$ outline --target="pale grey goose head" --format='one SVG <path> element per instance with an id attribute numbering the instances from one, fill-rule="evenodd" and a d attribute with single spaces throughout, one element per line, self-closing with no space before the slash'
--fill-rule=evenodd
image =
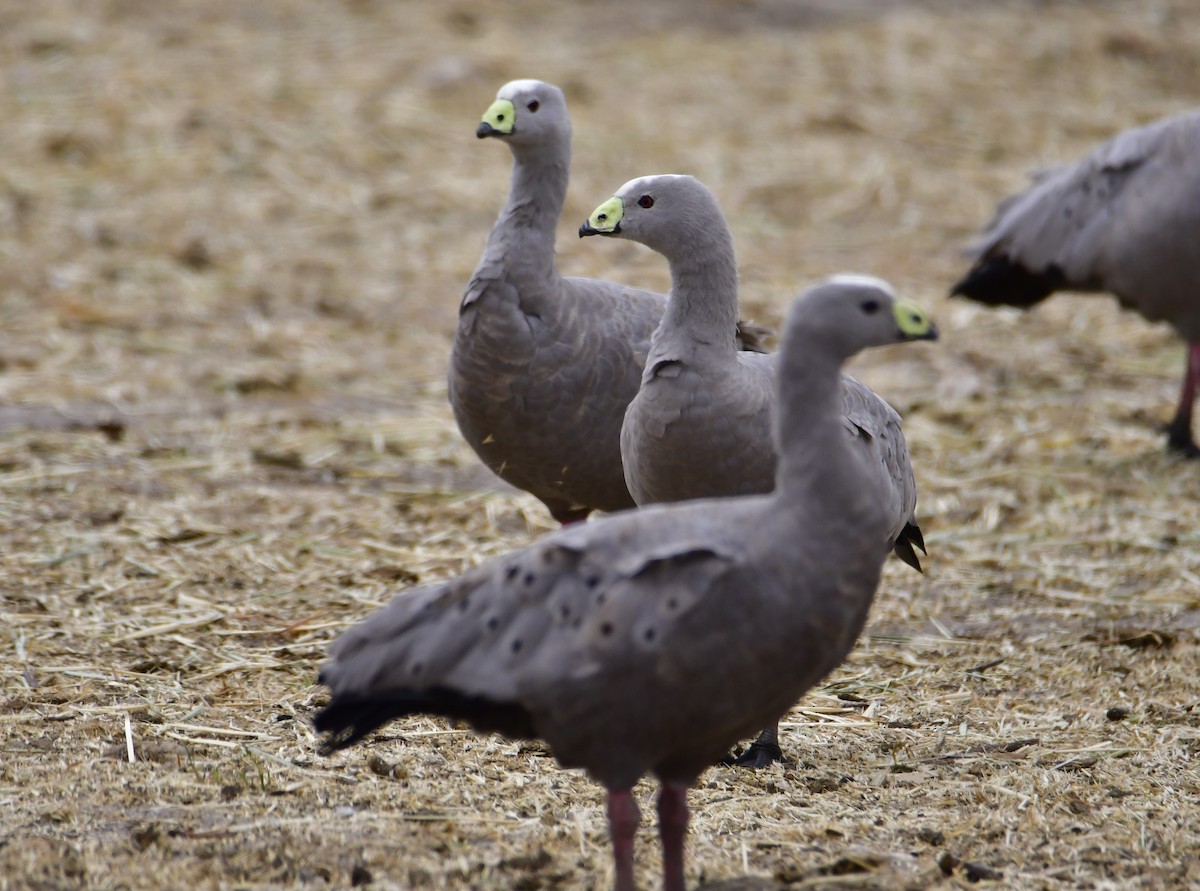
<path id="1" fill-rule="evenodd" d="M 547 535 L 532 546 L 473 568 L 458 578 L 408 591 L 338 639 L 320 676 L 333 698 L 314 720 L 327 752 L 353 744 L 387 721 L 415 713 L 445 715 L 515 738 L 542 737 L 563 765 L 584 768 L 607 787 L 617 891 L 634 889 L 633 844 L 639 817 L 631 786 L 644 774 L 655 774 L 663 784 L 658 807 L 666 891 L 683 891 L 687 787 L 736 740 L 780 715 L 843 659 L 859 635 L 879 581 L 884 555 L 876 540 L 888 523 L 887 510 L 866 482 L 867 473 L 843 432 L 839 403 L 841 364 L 855 351 L 869 346 L 936 337 L 932 323 L 879 280 L 838 276 L 814 286 L 795 302 L 788 320 L 779 379 L 780 489 L 771 495 L 689 502 L 625 512 Z"/>
<path id="2" fill-rule="evenodd" d="M 950 291 L 989 305 L 1032 306 L 1059 290 L 1113 293 L 1122 305 L 1153 321 L 1168 321 L 1188 344 L 1183 386 L 1167 437 L 1168 449 L 1188 457 L 1200 457 L 1192 431 L 1193 403 L 1200 386 L 1200 109 L 1117 134 L 1075 163 L 1040 173 L 1028 189 L 1002 201 L 982 237 L 973 266 Z"/>
<path id="3" fill-rule="evenodd" d="M 547 145 L 569 145 L 571 137 L 571 124 L 563 92 L 557 86 L 533 79 L 518 79 L 510 82 L 501 87 L 494 102 L 489 106 L 476 130 L 477 138 L 495 137 L 507 142 L 514 151 L 525 149 L 543 150 Z"/>
<path id="4" fill-rule="evenodd" d="M 814 285 L 797 304 L 803 308 L 806 316 L 801 323 L 810 336 L 816 336 L 828 343 L 835 352 L 848 358 L 868 348 L 915 340 L 937 340 L 937 328 L 922 309 L 909 301 L 900 299 L 888 281 L 872 275 L 842 273 L 831 276 Z"/>
<path id="5" fill-rule="evenodd" d="M 681 223 L 691 222 L 687 229 L 690 235 L 711 229 L 693 225 L 697 221 L 724 221 L 724 216 L 712 192 L 694 177 L 678 174 L 660 174 L 639 177 L 626 183 L 609 199 L 596 208 L 579 230 L 580 236 L 603 235 L 628 238 L 669 256 L 678 251 Z M 714 237 L 725 233 L 723 224 L 720 232 L 712 232 Z M 672 222 L 666 225 L 660 219 L 665 217 Z"/>

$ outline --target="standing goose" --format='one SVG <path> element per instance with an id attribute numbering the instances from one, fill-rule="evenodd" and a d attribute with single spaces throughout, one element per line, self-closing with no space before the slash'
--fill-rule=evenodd
<path id="1" fill-rule="evenodd" d="M 580 236 L 603 234 L 635 240 L 664 255 L 670 263 L 672 285 L 666 314 L 653 337 L 640 389 L 627 410 L 621 432 L 621 450 L 627 485 L 639 504 L 768 492 L 774 487 L 777 458 L 771 437 L 776 356 L 737 352 L 719 333 L 737 317 L 737 271 L 732 236 L 713 194 L 691 176 L 659 175 L 633 179 L 596 210 L 580 230 Z M 881 553 L 891 549 L 906 563 L 921 570 L 914 547 L 925 548 L 915 516 L 916 487 L 898 414 L 867 386 L 843 374 L 841 404 L 843 429 L 871 466 L 871 483 L 887 504 L 891 521 L 880 541 Z M 737 763 L 757 767 L 781 758 L 776 728 L 768 728 Z"/>
<path id="2" fill-rule="evenodd" d="M 886 282 L 857 276 L 830 278 L 796 300 L 789 317 L 780 369 L 776 430 L 781 456 L 773 494 L 652 507 L 557 531 L 521 551 L 479 565 L 456 579 L 406 592 L 336 641 L 318 679 L 331 689 L 332 699 L 314 721 L 328 752 L 351 745 L 391 719 L 417 713 L 447 716 L 513 738 L 542 738 L 565 767 L 581 767 L 606 787 L 617 891 L 633 891 L 633 841 L 640 816 L 631 788 L 647 772 L 661 780 L 658 809 L 666 891 L 683 891 L 687 788 L 737 739 L 781 714 L 846 657 L 865 621 L 886 555 L 877 544 L 893 521 L 862 452 L 845 436 L 839 368 L 848 357 L 869 346 L 936 337 L 936 329 L 919 309 L 897 300 Z"/>
<path id="3" fill-rule="evenodd" d="M 1030 188 L 1001 202 L 978 247 L 974 265 L 950 291 L 986 304 L 1030 307 L 1058 290 L 1112 293 L 1123 306 L 1152 321 L 1168 321 L 1188 344 L 1186 366 L 1179 404 L 1168 427 L 1168 448 L 1189 457 L 1200 457 L 1192 432 L 1193 405 L 1200 379 L 1200 114 L 1198 110 L 1124 132 L 1099 146 L 1077 163 L 1039 174 Z"/>
<path id="4" fill-rule="evenodd" d="M 542 500 L 554 519 L 563 524 L 584 519 L 594 509 L 614 511 L 635 506 L 623 479 L 618 435 L 625 408 L 636 393 L 650 337 L 664 310 L 666 297 L 611 282 L 560 276 L 555 263 L 555 231 L 564 204 L 569 175 L 571 127 L 563 94 L 557 87 L 533 79 L 506 83 L 476 129 L 477 136 L 503 139 L 512 151 L 514 164 L 509 194 L 461 302 L 448 375 L 450 404 L 463 437 L 488 467 L 502 479 Z M 748 348 L 758 349 L 761 330 L 749 326 L 740 333 Z M 732 345 L 737 328 L 735 320 L 727 333 Z"/>

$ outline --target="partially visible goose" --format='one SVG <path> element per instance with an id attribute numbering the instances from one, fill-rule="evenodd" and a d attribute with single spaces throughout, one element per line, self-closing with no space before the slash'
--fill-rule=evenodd
<path id="1" fill-rule="evenodd" d="M 607 281 L 561 277 L 555 262 L 555 232 L 565 200 L 570 165 L 571 125 L 562 91 L 537 80 L 517 80 L 503 86 L 477 129 L 477 136 L 502 139 L 512 151 L 514 163 L 509 194 L 461 302 L 449 370 L 449 399 L 462 435 L 487 466 L 505 481 L 538 497 L 561 524 L 581 520 L 592 510 L 614 511 L 635 506 L 624 483 L 618 434 L 625 408 L 636 393 L 649 341 L 666 305 L 664 296 Z M 760 349 L 764 329 L 747 326 L 740 333 L 747 348 Z M 739 326 L 734 319 L 726 335 L 732 345 Z"/>
<path id="2" fill-rule="evenodd" d="M 835 277 L 813 287 L 795 302 L 789 317 L 780 365 L 776 432 L 781 455 L 773 494 L 660 506 L 623 513 L 547 535 L 525 550 L 492 560 L 452 580 L 406 592 L 335 642 L 319 678 L 333 696 L 315 721 L 327 752 L 351 745 L 391 719 L 417 713 L 444 715 L 513 738 L 543 737 L 563 766 L 583 768 L 606 787 L 617 891 L 634 889 L 633 843 L 640 816 L 631 788 L 647 772 L 661 780 L 658 809 L 666 891 L 683 891 L 687 788 L 736 740 L 782 714 L 845 657 L 863 627 L 880 575 L 885 552 L 878 544 L 893 521 L 863 452 L 844 434 L 840 365 L 861 348 L 937 336 L 935 328 L 918 308 L 897 300 L 888 284 L 877 279 Z"/>
<path id="3" fill-rule="evenodd" d="M 1168 321 L 1188 344 L 1185 373 L 1179 402 L 1168 428 L 1167 448 L 1190 457 L 1200 457 L 1192 432 L 1192 410 L 1200 379 L 1200 109 L 1121 133 L 1098 147 L 1079 162 L 1039 174 L 1030 188 L 1001 202 L 977 249 L 975 264 L 950 292 L 992 305 L 1032 306 L 1059 290 L 1112 293 L 1121 304 L 1151 321 Z"/>
<path id="4" fill-rule="evenodd" d="M 670 264 L 672 283 L 666 315 L 654 335 L 640 389 L 626 413 L 621 434 L 622 458 L 628 487 L 639 504 L 768 492 L 774 487 L 777 457 L 770 434 L 777 356 L 739 353 L 719 334 L 738 316 L 737 269 L 731 233 L 713 194 L 691 176 L 657 175 L 631 180 L 592 214 L 579 235 L 611 235 L 637 241 L 664 255 Z M 842 426 L 855 447 L 871 463 L 873 484 L 889 508 L 891 522 L 879 545 L 920 571 L 916 548 L 925 549 L 915 515 L 916 487 L 899 415 L 873 391 L 848 375 L 842 375 Z M 768 729 L 738 763 L 756 766 L 781 758 L 776 729 Z"/>

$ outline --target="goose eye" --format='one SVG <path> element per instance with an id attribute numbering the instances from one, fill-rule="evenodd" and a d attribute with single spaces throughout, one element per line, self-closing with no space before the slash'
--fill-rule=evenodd
<path id="1" fill-rule="evenodd" d="M 531 100 L 527 105 L 527 109 L 531 112 L 535 112 L 540 108 L 540 103 L 536 100 Z"/>
<path id="2" fill-rule="evenodd" d="M 862 311 L 866 314 L 871 315 L 877 312 L 880 307 L 878 302 L 874 300 L 866 300 L 861 305 Z"/>
<path id="3" fill-rule="evenodd" d="M 651 208 L 654 204 L 654 199 L 649 195 L 643 195 L 637 200 L 637 205 L 643 208 Z"/>

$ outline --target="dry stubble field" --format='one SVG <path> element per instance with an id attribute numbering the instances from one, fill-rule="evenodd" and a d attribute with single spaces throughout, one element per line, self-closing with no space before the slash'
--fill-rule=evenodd
<path id="1" fill-rule="evenodd" d="M 945 301 L 971 233 L 1035 166 L 1075 156 L 1113 131 L 1189 107 L 1200 79 L 1200 8 L 1190 0 L 1094 3 L 485 2 L 460 0 L 153 3 L 148 0 L 14 0 L 0 5 L 0 604 L 3 611 L 0 724 L 0 888 L 605 888 L 611 878 L 600 789 L 532 745 L 478 737 L 427 719 L 391 727 L 369 746 L 321 760 L 308 722 L 325 694 L 311 684 L 329 640 L 407 582 L 442 578 L 550 528 L 534 500 L 498 487 L 459 440 L 445 402 L 444 370 L 457 302 L 507 187 L 508 151 L 472 137 L 476 121 L 506 79 L 535 75 L 565 87 L 576 124 L 575 174 L 558 250 L 562 269 L 665 288 L 665 263 L 637 245 L 572 238 L 577 222 L 627 178 L 649 172 L 694 172 L 726 206 L 740 251 L 745 316 L 776 325 L 789 296 L 817 276 L 844 269 L 881 274 L 934 311 L 945 335 L 938 345 L 872 353 L 854 368 L 906 415 L 930 551 L 923 578 L 892 560 L 866 635 L 847 663 L 784 723 L 789 764 L 753 774 L 713 768 L 694 791 L 689 882 L 736 887 L 1185 888 L 1200 880 L 1198 467 L 1166 458 L 1159 429 L 1176 394 L 1183 349 L 1174 336 L 1095 298 L 1061 297 L 1027 315 Z M 657 846 L 647 820 L 638 855 L 644 884 L 656 883 Z"/>

